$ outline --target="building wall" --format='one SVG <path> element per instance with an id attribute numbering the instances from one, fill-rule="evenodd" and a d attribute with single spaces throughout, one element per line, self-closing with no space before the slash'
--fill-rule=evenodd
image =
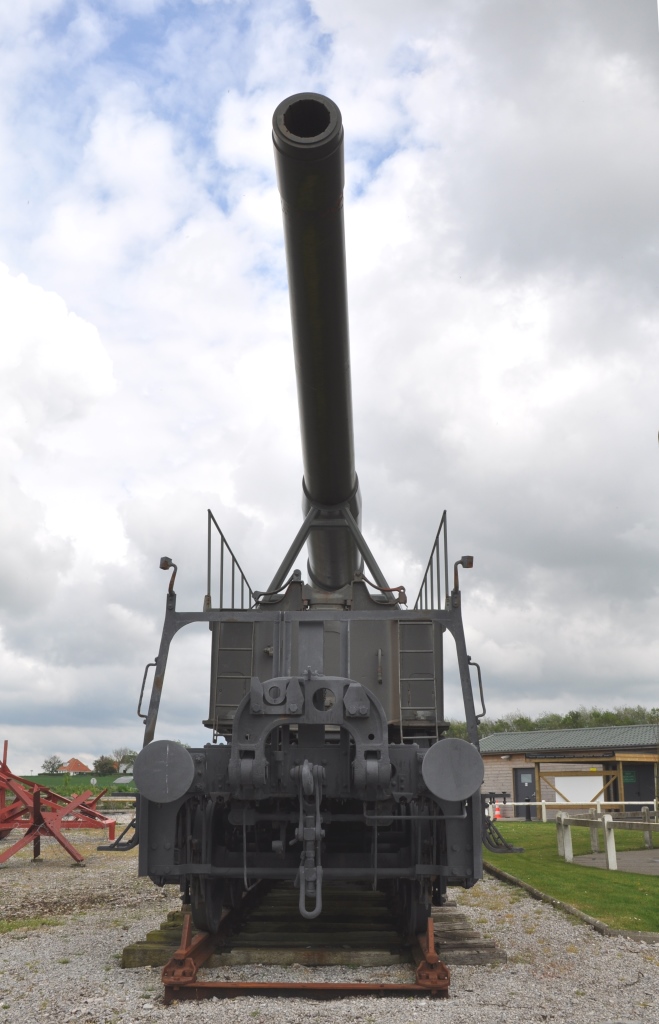
<path id="1" fill-rule="evenodd" d="M 482 755 L 485 767 L 484 781 L 482 787 L 482 793 L 486 794 L 490 792 L 506 792 L 510 801 L 514 800 L 513 778 L 513 768 L 528 767 L 530 763 L 525 758 L 523 754 L 513 754 L 505 760 L 499 755 Z M 515 809 L 506 806 L 501 799 L 499 800 L 502 818 L 515 817 Z"/>
<path id="2" fill-rule="evenodd" d="M 485 769 L 484 780 L 481 791 L 484 795 L 490 792 L 508 792 L 510 801 L 514 801 L 514 768 L 536 769 L 534 762 L 527 760 L 523 754 L 511 754 L 509 758 L 504 759 L 501 755 L 485 754 L 483 758 Z M 558 771 L 574 771 L 575 775 L 579 773 L 590 775 L 590 765 L 551 762 L 539 765 L 541 772 L 546 773 L 550 781 L 555 783 L 560 791 L 562 779 L 552 775 L 552 768 Z M 542 779 L 540 792 L 535 799 L 550 802 L 557 802 L 559 798 L 547 780 Z M 507 806 L 500 799 L 501 818 L 524 817 L 524 808 L 515 808 Z M 558 809 L 548 809 L 547 816 L 553 819 Z M 601 772 L 601 765 L 596 765 L 597 770 Z"/>

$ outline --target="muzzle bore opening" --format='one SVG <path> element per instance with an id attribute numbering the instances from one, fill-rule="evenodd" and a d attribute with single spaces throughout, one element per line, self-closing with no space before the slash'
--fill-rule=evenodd
<path id="1" fill-rule="evenodd" d="M 321 135 L 328 127 L 330 123 L 330 113 L 327 107 L 320 101 L 311 99 L 304 99 L 291 104 L 284 114 L 284 125 L 289 133 L 299 138 L 313 138 Z"/>

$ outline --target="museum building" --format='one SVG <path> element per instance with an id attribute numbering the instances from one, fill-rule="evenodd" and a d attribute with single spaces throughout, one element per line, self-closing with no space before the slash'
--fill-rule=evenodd
<path id="1" fill-rule="evenodd" d="M 544 800 L 548 803 L 595 803 L 645 801 L 650 807 L 659 793 L 659 724 L 493 733 L 481 740 L 480 749 L 486 767 L 482 793 L 508 794 L 506 800 L 518 802 Z M 522 807 L 511 808 L 500 797 L 498 801 L 502 817 L 523 817 L 526 813 Z M 640 804 L 612 808 L 618 810 L 640 811 Z M 547 807 L 547 817 L 552 819 L 560 808 Z M 539 817 L 541 809 L 531 806 L 531 817 Z"/>

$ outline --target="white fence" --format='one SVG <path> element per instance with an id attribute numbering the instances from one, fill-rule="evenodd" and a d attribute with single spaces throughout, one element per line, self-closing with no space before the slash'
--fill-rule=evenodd
<path id="1" fill-rule="evenodd" d="M 643 808 L 643 820 L 636 821 L 624 820 L 614 820 L 611 815 L 605 813 L 595 817 L 580 818 L 570 816 L 561 812 L 556 816 L 558 853 L 568 863 L 573 863 L 572 827 L 586 827 L 590 830 L 591 852 L 599 853 L 599 830 L 603 830 L 606 865 L 609 870 L 617 870 L 617 859 L 615 843 L 615 830 L 632 831 L 640 831 L 644 833 L 645 848 L 653 849 L 653 833 L 659 833 L 659 823 L 651 821 L 649 808 L 646 804 Z"/>
<path id="2" fill-rule="evenodd" d="M 617 808 L 646 807 L 650 805 L 648 799 L 641 801 L 597 801 L 589 803 L 585 802 L 547 801 L 508 801 L 504 802 L 500 800 L 490 802 L 487 808 L 488 816 L 493 820 L 495 812 L 495 804 L 499 805 L 500 809 L 521 807 L 525 812 L 527 808 L 534 807 L 540 809 L 542 822 L 547 822 L 547 810 L 564 811 L 569 808 L 576 808 L 590 810 L 600 816 L 608 809 L 614 810 Z M 652 803 L 655 820 L 659 814 L 659 801 L 656 797 Z"/>

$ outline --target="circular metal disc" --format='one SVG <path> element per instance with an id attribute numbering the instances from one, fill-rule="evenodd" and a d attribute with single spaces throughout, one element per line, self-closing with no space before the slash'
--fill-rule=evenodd
<path id="1" fill-rule="evenodd" d="M 476 747 L 462 739 L 449 737 L 438 741 L 428 749 L 422 763 L 422 775 L 425 784 L 432 794 L 441 800 L 451 802 L 464 800 L 473 795 L 481 786 L 484 776 L 484 765 L 480 754 Z"/>
<path id="2" fill-rule="evenodd" d="M 192 783 L 195 769 L 192 757 L 187 749 L 180 743 L 168 740 L 158 740 L 150 743 L 140 751 L 134 763 L 133 775 L 136 786 L 140 794 L 150 801 L 158 803 L 167 803 L 178 799 L 186 793 Z"/>

